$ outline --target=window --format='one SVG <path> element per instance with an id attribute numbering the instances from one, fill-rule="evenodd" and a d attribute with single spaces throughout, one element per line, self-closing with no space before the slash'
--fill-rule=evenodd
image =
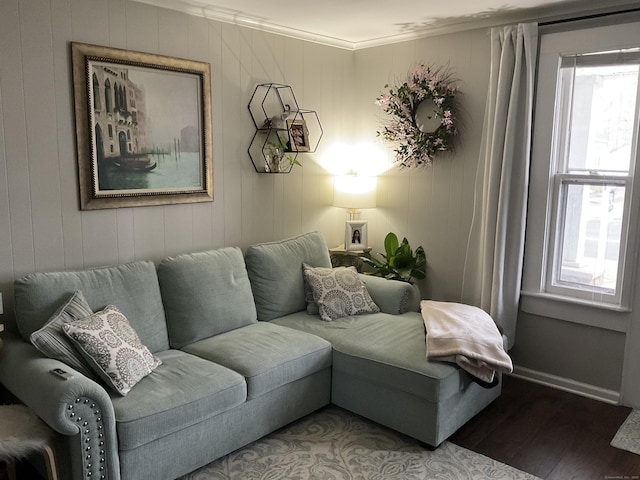
<path id="1" fill-rule="evenodd" d="M 638 189 L 634 181 L 638 155 L 638 135 L 640 59 L 640 39 L 637 32 L 635 44 L 629 44 L 630 36 L 623 37 L 625 42 L 616 49 L 610 37 L 618 26 L 544 35 L 541 40 L 532 159 L 531 190 L 528 218 L 523 294 L 545 294 L 556 298 L 617 309 L 628 309 L 636 247 L 637 219 L 630 214 L 638 205 Z M 636 33 L 640 26 L 635 24 Z"/>
<path id="2" fill-rule="evenodd" d="M 551 218 L 547 264 L 546 291 L 581 298 L 595 298 L 596 293 L 600 301 L 620 304 L 627 244 L 629 211 L 626 192 L 631 191 L 635 156 L 635 140 L 639 62 L 638 51 L 628 53 L 614 52 L 562 56 L 560 62 L 552 143 Z"/>

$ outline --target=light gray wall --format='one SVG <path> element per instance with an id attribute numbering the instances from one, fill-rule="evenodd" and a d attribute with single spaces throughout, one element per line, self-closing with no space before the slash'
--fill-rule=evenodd
<path id="1" fill-rule="evenodd" d="M 624 358 L 625 334 L 620 332 L 578 324 L 520 312 L 516 337 L 516 344 L 510 353 L 516 365 L 542 373 L 616 392 L 620 392 Z"/>
<path id="2" fill-rule="evenodd" d="M 417 62 L 447 66 L 459 80 L 465 125 L 456 152 L 439 158 L 433 168 L 414 171 L 393 169 L 379 178 L 378 209 L 364 211 L 361 218 L 369 220 L 369 242 L 380 251 L 384 235 L 390 230 L 408 238 L 413 246 L 424 245 L 429 261 L 428 280 L 421 285 L 424 297 L 452 301 L 459 300 L 464 256 L 471 218 L 474 182 L 489 72 L 489 40 L 486 28 L 351 52 L 251 30 L 123 0 L 2 0 L 0 7 L 0 288 L 6 305 L 2 322 L 9 322 L 13 279 L 33 271 L 74 269 L 146 259 L 157 260 L 176 253 L 233 245 L 241 246 L 286 237 L 315 229 L 323 231 L 330 246 L 343 242 L 345 212 L 332 206 L 332 178 L 320 165 L 323 153 L 337 140 L 375 140 L 383 118 L 374 101 L 388 83 L 400 82 Z M 210 203 L 83 212 L 79 210 L 70 56 L 70 41 L 82 42 L 194 59 L 212 63 L 214 202 Z M 625 335 L 530 316 L 524 317 L 513 354 L 516 365 L 619 391 Z M 325 131 L 318 153 L 304 156 L 304 166 L 287 175 L 256 175 L 246 152 L 253 126 L 246 107 L 255 83 L 272 81 L 292 84 L 300 105 L 317 110 Z"/>

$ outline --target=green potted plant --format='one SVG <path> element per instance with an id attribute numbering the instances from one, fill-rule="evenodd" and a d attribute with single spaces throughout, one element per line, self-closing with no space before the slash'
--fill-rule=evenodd
<path id="1" fill-rule="evenodd" d="M 396 234 L 390 231 L 386 236 L 384 241 L 385 253 L 379 253 L 383 260 L 379 260 L 373 257 L 370 252 L 364 252 L 363 261 L 373 267 L 373 271 L 368 274 L 396 280 L 413 283 L 413 279 L 424 279 L 426 276 L 426 256 L 423 248 L 421 245 L 413 252 L 406 237 L 400 243 Z"/>
<path id="2" fill-rule="evenodd" d="M 265 146 L 266 158 L 270 171 L 277 172 L 283 168 L 287 168 L 294 165 L 301 165 L 299 161 L 291 154 L 285 152 L 291 152 L 288 148 L 287 142 L 283 140 L 276 134 L 274 141 L 268 141 Z M 281 162 L 286 159 L 289 163 L 286 167 L 281 165 Z"/>

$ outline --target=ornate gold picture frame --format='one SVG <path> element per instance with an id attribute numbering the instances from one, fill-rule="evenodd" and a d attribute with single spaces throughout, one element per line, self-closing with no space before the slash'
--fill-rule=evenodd
<path id="1" fill-rule="evenodd" d="M 210 67 L 209 63 L 72 42 L 72 58 L 81 210 L 213 201 L 212 164 Z"/>

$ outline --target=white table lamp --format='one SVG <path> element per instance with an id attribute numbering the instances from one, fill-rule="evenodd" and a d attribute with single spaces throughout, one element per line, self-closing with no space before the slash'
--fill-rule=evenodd
<path id="1" fill-rule="evenodd" d="M 352 175 L 336 176 L 334 179 L 334 200 L 332 205 L 348 209 L 348 220 L 354 220 L 359 213 L 359 209 L 367 209 L 376 207 L 376 195 L 377 177 L 357 176 L 359 175 Z"/>

